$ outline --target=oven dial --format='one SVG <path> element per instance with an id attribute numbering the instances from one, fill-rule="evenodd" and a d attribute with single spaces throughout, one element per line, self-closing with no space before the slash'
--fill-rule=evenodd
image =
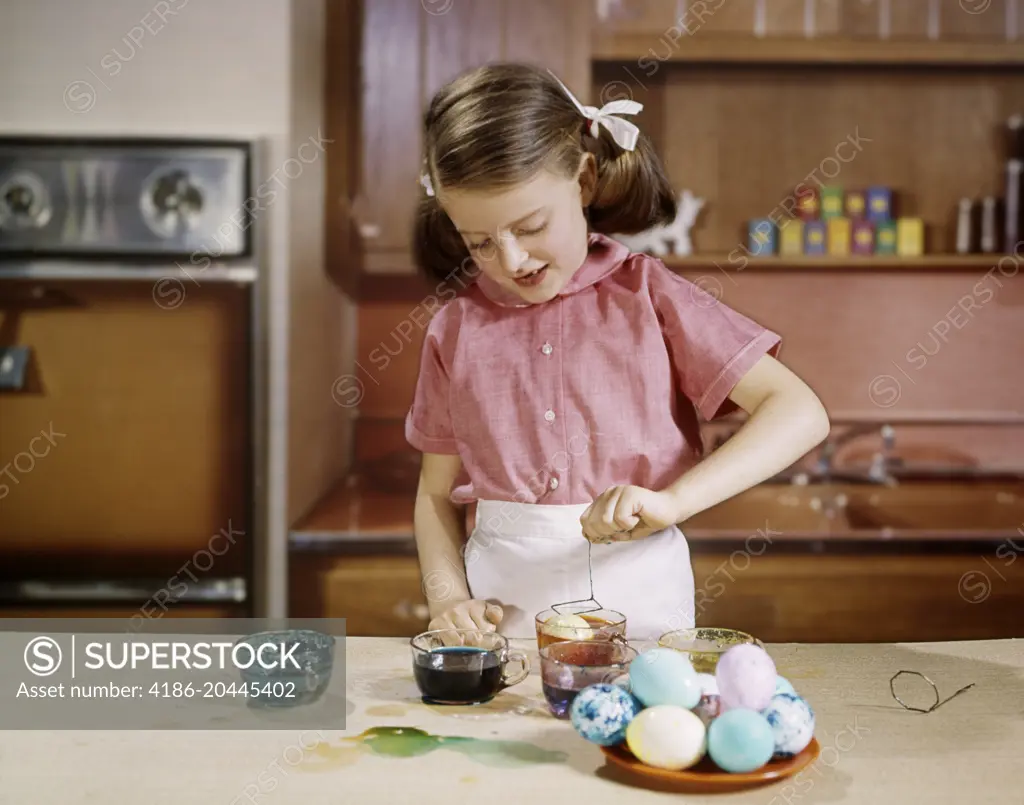
<path id="1" fill-rule="evenodd" d="M 45 185 L 39 177 L 30 173 L 20 172 L 9 176 L 0 181 L 0 229 L 13 230 L 38 229 L 45 227 L 50 220 L 53 212 L 49 194 Z"/>
<path id="2" fill-rule="evenodd" d="M 144 218 L 150 229 L 160 237 L 169 238 L 193 228 L 202 213 L 204 198 L 202 190 L 184 170 L 173 170 L 158 174 L 147 184 L 141 200 L 141 205 Z"/>

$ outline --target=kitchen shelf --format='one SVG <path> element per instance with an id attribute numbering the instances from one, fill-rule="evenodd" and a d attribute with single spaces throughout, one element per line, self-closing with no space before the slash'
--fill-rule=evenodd
<path id="1" fill-rule="evenodd" d="M 726 254 L 706 254 L 686 256 L 669 256 L 662 258 L 666 266 L 676 271 L 715 270 L 736 273 L 744 271 L 868 271 L 965 272 L 986 271 L 995 267 L 1001 258 L 1011 256 L 1002 254 L 964 255 L 935 254 L 918 257 L 878 256 L 854 256 L 846 257 L 824 256 L 801 256 L 787 257 L 779 256 L 749 257 L 737 250 L 731 258 Z"/>
<path id="2" fill-rule="evenodd" d="M 1024 48 L 1017 42 L 988 42 L 869 40 L 782 38 L 765 38 L 685 37 L 667 59 L 652 56 L 652 38 L 647 33 L 608 36 L 595 38 L 591 57 L 596 61 L 615 62 L 647 60 L 655 65 L 662 63 L 808 65 L 855 65 L 977 67 L 1024 68 Z M 644 70 L 638 67 L 642 79 Z"/>

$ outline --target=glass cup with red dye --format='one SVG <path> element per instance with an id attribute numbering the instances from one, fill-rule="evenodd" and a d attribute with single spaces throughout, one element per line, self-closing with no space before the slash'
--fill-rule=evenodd
<path id="1" fill-rule="evenodd" d="M 630 662 L 638 655 L 636 649 L 621 641 L 582 640 L 551 643 L 540 649 L 542 688 L 551 712 L 556 718 L 565 719 L 569 717 L 569 710 L 577 694 L 584 688 L 594 684 L 619 684 L 628 690 L 628 671 Z"/>

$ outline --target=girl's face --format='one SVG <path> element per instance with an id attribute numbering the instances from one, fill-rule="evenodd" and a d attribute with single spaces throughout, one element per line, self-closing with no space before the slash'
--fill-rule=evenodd
<path id="1" fill-rule="evenodd" d="M 442 188 L 439 197 L 440 203 L 462 236 L 471 256 L 482 272 L 505 289 L 514 293 L 528 303 L 537 304 L 551 300 L 563 289 L 586 258 L 588 250 L 588 232 L 584 209 L 590 202 L 596 182 L 596 170 L 592 155 L 584 154 L 576 178 L 566 178 L 542 169 L 533 179 L 509 189 L 498 191 L 464 191 Z"/>

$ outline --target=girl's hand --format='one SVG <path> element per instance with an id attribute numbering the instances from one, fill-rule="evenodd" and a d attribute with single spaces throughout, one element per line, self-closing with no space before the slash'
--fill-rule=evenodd
<path id="1" fill-rule="evenodd" d="M 601 544 L 619 541 L 627 541 L 644 538 L 679 521 L 678 508 L 675 498 L 669 492 L 656 492 L 639 486 L 621 485 L 612 487 L 593 501 L 580 518 L 584 536 L 593 543 Z"/>
<path id="2" fill-rule="evenodd" d="M 449 608 L 429 622 L 428 630 L 439 630 L 458 629 L 473 630 L 479 632 L 493 632 L 502 619 L 503 613 L 501 607 L 485 600 L 471 599 L 456 604 Z M 453 640 L 458 635 L 452 635 Z"/>

